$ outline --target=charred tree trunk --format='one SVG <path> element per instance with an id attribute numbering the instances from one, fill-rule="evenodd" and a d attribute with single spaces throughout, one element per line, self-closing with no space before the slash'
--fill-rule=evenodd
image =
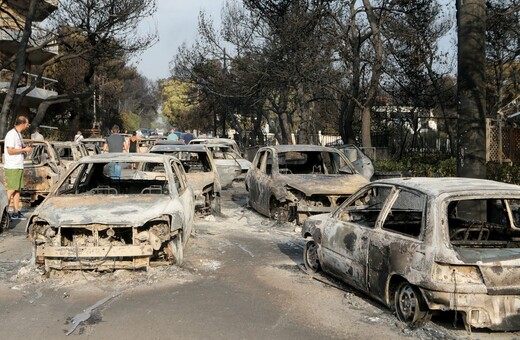
<path id="1" fill-rule="evenodd" d="M 27 54 L 26 49 L 32 33 L 32 23 L 36 11 L 38 0 L 31 0 L 29 6 L 28 12 L 25 19 L 24 29 L 19 45 L 16 56 L 16 64 L 12 79 L 4 100 L 0 114 L 0 137 L 4 138 L 7 132 L 8 120 L 8 116 L 14 99 L 16 94 L 16 89 L 25 69 L 27 58 Z M 16 116 L 16 112 L 13 114 Z"/>
<path id="2" fill-rule="evenodd" d="M 486 170 L 485 99 L 485 64 L 486 28 L 485 24 L 486 0 L 457 0 L 458 40 L 458 87 L 457 91 L 458 103 L 458 120 L 457 125 L 458 133 L 457 154 L 457 177 L 486 178 Z"/>

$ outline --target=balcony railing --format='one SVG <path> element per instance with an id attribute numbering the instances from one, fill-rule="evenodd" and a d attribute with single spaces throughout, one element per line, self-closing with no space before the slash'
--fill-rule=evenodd
<path id="1" fill-rule="evenodd" d="M 29 45 L 33 47 L 46 43 L 46 46 L 42 48 L 42 51 L 56 55 L 58 54 L 58 47 L 56 39 L 49 42 L 47 42 L 49 39 L 49 33 L 43 29 L 33 26 L 33 32 L 31 37 L 29 41 Z M 18 30 L 12 29 L 4 28 L 0 30 L 0 41 L 13 41 L 18 42 L 21 40 L 23 32 Z M 12 53 L 16 53 L 16 50 L 13 50 Z M 53 38 L 55 35 L 52 35 Z"/>
<path id="2" fill-rule="evenodd" d="M 41 0 L 38 4 L 37 10 L 35 14 L 34 21 L 41 21 L 48 17 L 50 13 L 57 9 L 59 4 L 59 0 Z M 13 6 L 21 11 L 24 16 L 29 8 L 30 0 L 8 0 L 9 5 Z"/>
<path id="3" fill-rule="evenodd" d="M 44 90 L 56 92 L 56 86 L 58 82 L 57 80 L 45 77 L 42 77 L 39 84 L 36 85 L 36 88 L 42 89 Z M 27 72 L 24 72 L 18 85 L 18 87 L 28 87 L 32 85 L 37 80 L 38 76 Z M 13 73 L 12 71 L 3 68 L 0 72 L 0 83 L 10 83 L 12 79 Z"/>

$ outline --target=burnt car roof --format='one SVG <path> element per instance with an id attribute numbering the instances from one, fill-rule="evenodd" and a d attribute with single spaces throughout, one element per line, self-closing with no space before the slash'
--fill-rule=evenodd
<path id="1" fill-rule="evenodd" d="M 150 152 L 157 151 L 168 151 L 175 152 L 179 151 L 192 152 L 207 152 L 207 150 L 205 144 L 192 144 L 184 145 L 186 144 L 177 145 L 173 145 L 155 144 L 150 150 Z"/>
<path id="2" fill-rule="evenodd" d="M 56 145 L 64 146 L 65 145 L 73 145 L 80 144 L 80 142 L 68 141 L 50 141 L 51 144 Z"/>
<path id="3" fill-rule="evenodd" d="M 520 186 L 506 183 L 489 180 L 472 178 L 450 177 L 428 178 L 430 177 L 408 177 L 406 178 L 394 178 L 374 181 L 373 183 L 383 183 L 393 185 L 398 185 L 420 191 L 432 196 L 438 196 L 442 194 L 449 194 L 460 193 L 463 191 L 473 191 L 476 193 L 496 192 L 520 195 Z"/>
<path id="4" fill-rule="evenodd" d="M 295 144 L 293 145 L 279 145 L 264 147 L 263 147 L 258 150 L 272 149 L 278 152 L 303 151 L 301 152 L 312 151 L 327 151 L 332 152 L 339 153 L 338 149 L 318 145 L 302 144 Z"/>
<path id="5" fill-rule="evenodd" d="M 164 161 L 164 158 L 171 158 L 176 159 L 175 157 L 167 155 L 153 153 L 103 153 L 84 157 L 77 162 L 81 163 L 104 162 L 110 161 L 123 162 L 160 162 Z"/>

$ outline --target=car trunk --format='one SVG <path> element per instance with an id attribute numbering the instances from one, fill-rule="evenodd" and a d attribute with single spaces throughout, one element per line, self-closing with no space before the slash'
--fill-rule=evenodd
<path id="1" fill-rule="evenodd" d="M 520 248 L 458 248 L 456 251 L 464 262 L 469 265 L 474 265 L 478 267 L 488 290 L 488 294 L 494 295 L 497 294 L 520 294 Z"/>

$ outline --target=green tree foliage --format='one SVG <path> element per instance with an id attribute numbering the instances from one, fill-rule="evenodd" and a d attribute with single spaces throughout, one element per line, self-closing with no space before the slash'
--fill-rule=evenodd
<path id="1" fill-rule="evenodd" d="M 25 58 L 29 50 L 41 49 L 53 44 L 59 44 L 61 53 L 31 72 L 38 72 L 38 79 L 27 91 L 31 90 L 40 83 L 42 75 L 46 72 L 54 78 L 60 78 L 65 82 L 60 85 L 59 94 L 42 102 L 32 123 L 38 126 L 45 118 L 48 110 L 52 110 L 52 119 L 64 122 L 71 121 L 82 124 L 87 121 L 91 126 L 94 109 L 93 100 L 103 108 L 102 120 L 118 120 L 121 104 L 118 95 L 125 86 L 126 77 L 119 72 L 124 69 L 128 57 L 146 49 L 156 41 L 156 33 L 143 34 L 137 29 L 141 20 L 151 15 L 156 9 L 155 0 L 65 0 L 60 2 L 58 8 L 47 20 L 47 28 L 51 35 L 45 39 L 38 39 L 42 44 L 27 48 L 21 43 L 19 53 Z M 2 109 L 2 123 L 0 129 L 5 129 L 6 113 L 12 106 L 12 97 L 7 96 Z M 77 120 L 75 115 L 90 110 L 90 115 Z M 25 33 L 31 34 L 30 27 L 23 29 Z M 23 57 L 17 58 L 23 64 Z M 19 97 L 20 103 L 23 97 Z"/>

